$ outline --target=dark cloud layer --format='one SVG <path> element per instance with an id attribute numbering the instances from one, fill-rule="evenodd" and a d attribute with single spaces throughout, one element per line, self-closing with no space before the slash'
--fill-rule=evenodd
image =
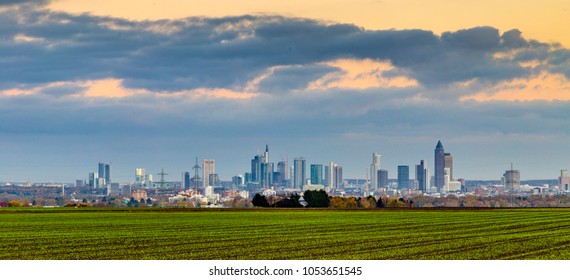
<path id="1" fill-rule="evenodd" d="M 76 16 L 32 9 L 24 11 L 7 11 L 2 14 L 0 33 L 3 42 L 0 46 L 4 59 L 0 62 L 2 84 L 24 84 L 106 77 L 123 78 L 128 87 L 158 90 L 177 90 L 204 87 L 239 87 L 272 66 L 287 65 L 307 65 L 340 58 L 364 58 L 388 60 L 397 67 L 408 69 L 411 75 L 426 86 L 444 86 L 449 83 L 466 81 L 475 78 L 491 83 L 527 75 L 529 71 L 518 65 L 519 60 L 503 60 L 499 62 L 492 58 L 495 52 L 506 52 L 530 47 L 532 43 L 524 39 L 518 29 L 501 33 L 493 27 L 481 27 L 444 33 L 441 37 L 425 30 L 395 30 L 371 31 L 345 24 L 326 24 L 312 20 L 278 17 L 258 17 L 250 16 L 219 18 L 190 18 L 181 20 L 136 22 L 118 19 L 83 15 Z M 14 41 L 16 35 L 24 35 L 35 39 L 28 42 Z M 568 52 L 562 49 L 559 57 L 562 63 L 568 61 Z"/>

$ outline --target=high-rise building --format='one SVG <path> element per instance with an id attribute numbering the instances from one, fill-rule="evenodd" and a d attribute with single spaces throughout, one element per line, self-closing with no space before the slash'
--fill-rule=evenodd
<path id="1" fill-rule="evenodd" d="M 444 184 L 444 177 L 445 159 L 445 155 L 443 146 L 440 141 L 438 141 L 434 153 L 434 180 L 435 188 L 436 186 L 438 192 L 441 192 L 443 188 Z"/>
<path id="2" fill-rule="evenodd" d="M 98 173 L 96 172 L 91 172 L 93 173 L 89 173 L 89 184 L 88 182 L 89 187 L 96 188 L 97 188 L 98 180 Z"/>
<path id="3" fill-rule="evenodd" d="M 511 165 L 511 169 L 506 171 L 505 172 L 503 176 L 504 180 L 504 184 L 506 188 L 506 189 L 513 190 L 518 190 L 520 187 L 520 171 L 518 170 L 513 170 L 512 166 Z"/>
<path id="4" fill-rule="evenodd" d="M 561 174 L 559 178 L 559 182 L 558 184 L 559 190 L 564 191 L 570 191 L 570 178 L 567 173 L 567 170 L 561 170 Z"/>
<path id="5" fill-rule="evenodd" d="M 382 170 L 378 170 L 377 175 L 378 184 L 377 188 L 387 188 L 388 186 L 388 171 L 386 170 L 380 169 Z"/>
<path id="6" fill-rule="evenodd" d="M 279 161 L 277 165 L 277 171 L 278 175 L 274 179 L 278 185 L 282 186 L 286 186 L 286 183 L 288 179 L 288 166 L 287 161 Z"/>
<path id="7" fill-rule="evenodd" d="M 299 157 L 294 159 L 294 170 L 293 187 L 296 189 L 302 189 L 306 180 L 306 161 L 303 157 Z"/>
<path id="8" fill-rule="evenodd" d="M 265 151 L 263 155 L 263 158 L 262 162 L 265 163 L 269 163 L 269 152 L 268 145 L 266 145 L 266 147 Z"/>
<path id="9" fill-rule="evenodd" d="M 400 165 L 399 167 L 398 165 L 398 188 L 402 190 L 410 189 L 409 188 L 409 166 Z"/>
<path id="10" fill-rule="evenodd" d="M 370 178 L 371 188 L 373 189 L 377 189 L 378 187 L 378 180 L 377 176 L 378 174 L 378 170 L 380 170 L 380 163 L 381 155 L 378 153 L 373 153 L 372 156 L 372 163 L 370 166 Z"/>
<path id="11" fill-rule="evenodd" d="M 106 184 L 111 183 L 111 169 L 110 164 L 103 163 L 99 163 L 98 166 L 98 170 L 99 178 L 100 178 L 104 179 L 102 180 L 103 184 Z"/>
<path id="12" fill-rule="evenodd" d="M 236 188 L 243 184 L 244 184 L 244 177 L 242 175 L 232 176 L 232 184 L 234 188 Z"/>
<path id="13" fill-rule="evenodd" d="M 210 174 L 214 174 L 216 173 L 215 168 L 215 160 L 211 159 L 204 159 L 203 162 L 202 170 L 203 174 L 203 188 L 204 188 L 208 186 L 212 186 L 213 182 L 210 182 Z"/>
<path id="14" fill-rule="evenodd" d="M 216 186 L 220 186 L 221 181 L 218 174 L 214 173 L 210 173 L 212 174 L 209 174 L 209 180 L 208 178 L 209 184 L 209 186 L 215 187 Z"/>
<path id="15" fill-rule="evenodd" d="M 189 190 L 191 186 L 190 179 L 191 177 L 189 172 L 182 172 L 182 180 L 181 187 L 185 190 Z"/>
<path id="16" fill-rule="evenodd" d="M 334 188 L 337 189 L 342 188 L 344 187 L 343 180 L 343 169 L 341 165 L 335 164 L 334 167 Z"/>
<path id="17" fill-rule="evenodd" d="M 426 168 L 424 162 L 424 160 L 421 160 L 419 165 L 416 165 L 416 177 L 415 177 L 418 182 L 418 189 L 425 193 L 427 190 L 426 180 L 429 178 L 426 178 Z"/>
<path id="18" fill-rule="evenodd" d="M 323 165 L 321 164 L 311 164 L 310 168 L 311 170 L 311 184 L 314 185 L 322 185 L 323 183 Z"/>
<path id="19" fill-rule="evenodd" d="M 273 186 L 273 179 L 274 181 L 273 175 L 274 171 L 274 167 L 273 163 L 269 163 L 263 162 L 260 165 L 260 174 L 262 175 L 261 180 L 261 186 L 264 187 L 268 187 Z"/>
<path id="20" fill-rule="evenodd" d="M 454 180 L 453 173 L 453 159 L 450 153 L 444 153 L 444 168 L 449 168 L 450 172 L 449 170 L 450 181 L 452 181 Z"/>
<path id="21" fill-rule="evenodd" d="M 135 171 L 135 182 L 138 184 L 144 184 L 145 178 L 145 169 L 143 168 L 136 168 Z"/>
<path id="22" fill-rule="evenodd" d="M 260 183 L 262 175 L 261 174 L 261 169 L 262 157 L 258 155 L 256 155 L 251 161 L 251 166 L 252 182 Z"/>

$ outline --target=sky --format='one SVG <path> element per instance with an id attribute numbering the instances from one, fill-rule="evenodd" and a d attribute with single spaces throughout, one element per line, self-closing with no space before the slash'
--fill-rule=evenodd
<path id="1" fill-rule="evenodd" d="M 65 182 L 87 178 L 88 172 L 96 172 L 97 162 L 111 162 L 115 181 L 132 182 L 136 166 L 155 174 L 164 168 L 168 180 L 180 180 L 181 171 L 190 171 L 196 159 L 216 159 L 216 170 L 224 181 L 248 171 L 251 158 L 269 144 L 271 162 L 303 156 L 309 164 L 333 161 L 343 166 L 345 178 L 364 178 L 374 151 L 382 154 L 381 168 L 389 170 L 389 178 L 395 178 L 397 165 L 415 165 L 424 159 L 433 171 L 433 151 L 439 139 L 454 158 L 454 176 L 467 179 L 499 179 L 512 162 L 523 179 L 556 179 L 561 169 L 570 168 L 570 81 L 570 18 L 568 1 L 411 1 L 336 0 L 332 1 L 198 1 L 164 0 L 160 1 L 60 0 L 24 1 L 0 0 L 0 181 Z"/>

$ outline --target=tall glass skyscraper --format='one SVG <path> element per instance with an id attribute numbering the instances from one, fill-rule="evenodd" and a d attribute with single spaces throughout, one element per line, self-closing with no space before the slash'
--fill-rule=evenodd
<path id="1" fill-rule="evenodd" d="M 398 188 L 402 190 L 410 189 L 409 188 L 409 166 L 405 166 L 402 165 L 398 166 Z"/>
<path id="2" fill-rule="evenodd" d="M 311 184 L 314 185 L 322 185 L 323 183 L 323 165 L 321 164 L 311 164 L 311 168 L 310 166 L 311 172 Z"/>
<path id="3" fill-rule="evenodd" d="M 296 189 L 302 189 L 305 183 L 306 179 L 306 161 L 303 157 L 299 157 L 294 159 L 294 170 L 293 187 Z"/>
<path id="4" fill-rule="evenodd" d="M 444 175 L 445 161 L 445 154 L 443 146 L 439 140 L 434 151 L 434 180 L 435 188 L 436 186 L 438 192 L 441 192 L 444 185 L 445 173 Z"/>

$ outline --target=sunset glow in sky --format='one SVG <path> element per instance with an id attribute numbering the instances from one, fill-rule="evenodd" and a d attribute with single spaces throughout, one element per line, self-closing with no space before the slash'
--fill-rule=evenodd
<path id="1" fill-rule="evenodd" d="M 433 170 L 433 150 L 438 139 L 454 157 L 454 174 L 467 179 L 498 179 L 513 161 L 523 179 L 552 179 L 570 166 L 570 22 L 569 1 L 381 1 L 367 0 L 345 1 L 181 1 L 42 0 L 44 1 L 0 1 L 0 148 L 4 159 L 0 166 L 0 181 L 69 181 L 85 178 L 100 162 L 112 162 L 116 181 L 131 182 L 136 166 L 157 174 L 163 167 L 175 181 L 194 164 L 195 157 L 216 159 L 216 170 L 224 180 L 248 171 L 250 159 L 268 143 L 272 162 L 304 155 L 309 164 L 335 161 L 344 167 L 345 178 L 363 178 L 373 152 L 382 153 L 382 169 L 388 169 L 390 178 L 395 177 L 396 165 L 414 165 L 425 159 Z"/>

